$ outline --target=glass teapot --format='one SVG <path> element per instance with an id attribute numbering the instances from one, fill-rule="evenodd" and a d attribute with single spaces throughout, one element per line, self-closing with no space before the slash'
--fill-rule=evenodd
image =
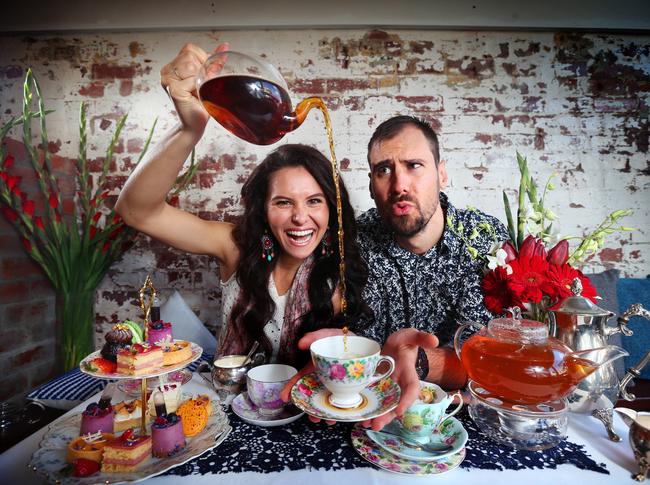
<path id="1" fill-rule="evenodd" d="M 197 78 L 197 90 L 202 103 L 210 115 L 226 129 L 241 139 L 257 145 L 268 145 L 276 142 L 302 124 L 311 108 L 325 106 L 319 97 L 309 97 L 300 102 L 293 112 L 286 82 L 276 68 L 267 62 L 249 55 L 233 51 L 217 52 L 209 57 L 202 67 Z"/>
<path id="2" fill-rule="evenodd" d="M 460 343 L 465 330 L 479 324 L 471 323 L 461 325 L 457 331 L 454 340 L 455 349 L 470 379 L 489 391 L 495 396 L 511 403 L 528 404 L 540 403 L 561 399 L 570 393 L 581 380 L 588 376 L 601 366 L 628 354 L 622 348 L 615 346 L 608 346 L 580 351 L 573 351 L 559 340 L 549 336 L 547 324 L 538 321 L 512 318 L 498 318 L 492 320 L 473 335 Z"/>

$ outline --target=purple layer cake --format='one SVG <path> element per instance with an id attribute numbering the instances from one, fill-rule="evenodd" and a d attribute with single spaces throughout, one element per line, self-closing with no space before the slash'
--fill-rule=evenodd
<path id="1" fill-rule="evenodd" d="M 172 333 L 172 324 L 161 320 L 157 320 L 157 321 L 149 323 L 148 330 L 148 342 L 153 344 L 157 344 L 161 342 L 170 342 L 173 340 Z"/>
<path id="2" fill-rule="evenodd" d="M 152 425 L 152 447 L 153 455 L 157 457 L 168 457 L 176 454 L 186 446 L 185 434 L 184 435 L 180 417 L 174 413 L 170 413 L 165 415 L 157 417 Z"/>
<path id="3" fill-rule="evenodd" d="M 90 403 L 82 414 L 80 432 L 81 437 L 89 433 L 93 434 L 97 432 L 108 433 L 114 433 L 114 417 L 115 413 L 112 406 L 108 404 L 108 407 L 102 408 L 96 403 Z"/>

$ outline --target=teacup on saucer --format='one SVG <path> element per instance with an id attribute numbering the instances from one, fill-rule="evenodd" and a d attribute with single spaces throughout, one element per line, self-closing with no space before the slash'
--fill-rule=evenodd
<path id="1" fill-rule="evenodd" d="M 401 393 L 399 386 L 388 377 L 382 379 L 361 390 L 362 403 L 354 408 L 343 409 L 332 405 L 329 400 L 330 393 L 315 373 L 304 375 L 291 389 L 291 397 L 294 404 L 308 414 L 321 419 L 344 422 L 354 422 L 367 420 L 383 415 L 396 407 L 399 401 Z"/>
<path id="2" fill-rule="evenodd" d="M 265 427 L 271 427 L 285 425 L 297 420 L 305 413 L 291 404 L 284 407 L 280 414 L 274 416 L 270 416 L 260 413 L 259 409 L 249 398 L 247 392 L 242 392 L 234 398 L 231 404 L 231 408 L 234 413 L 244 421 L 250 424 Z"/>
<path id="3" fill-rule="evenodd" d="M 428 461 L 439 460 L 457 453 L 465 446 L 469 435 L 460 422 L 455 418 L 451 417 L 446 420 L 434 431 L 429 435 L 428 444 L 435 445 L 450 445 L 451 449 L 447 451 L 432 453 L 416 447 L 410 446 L 398 437 L 370 430 L 366 430 L 368 437 L 375 443 L 386 451 L 404 459 L 419 461 Z M 398 421 L 394 420 L 385 427 L 384 431 L 397 435 L 400 434 L 400 427 Z"/>
<path id="4" fill-rule="evenodd" d="M 464 459 L 466 454 L 466 449 L 462 446 L 457 453 L 430 461 L 419 461 L 406 459 L 396 456 L 379 446 L 369 438 L 365 429 L 358 427 L 354 427 L 351 432 L 352 444 L 353 448 L 365 459 L 374 465 L 390 472 L 409 475 L 428 475 L 444 473 L 458 467 Z"/>

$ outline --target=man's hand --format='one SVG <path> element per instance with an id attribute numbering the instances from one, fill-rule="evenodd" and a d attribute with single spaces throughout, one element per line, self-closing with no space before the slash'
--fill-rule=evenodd
<path id="1" fill-rule="evenodd" d="M 418 347 L 431 350 L 435 349 L 438 345 L 438 339 L 434 335 L 411 328 L 406 328 L 398 331 L 389 336 L 382 349 L 382 355 L 388 355 L 394 358 L 396 364 L 395 369 L 391 377 L 401 388 L 401 397 L 398 406 L 392 411 L 371 421 L 362 422 L 362 426 L 367 427 L 371 425 L 373 430 L 380 430 L 397 416 L 401 416 L 406 410 L 417 398 L 419 394 L 419 377 L 415 368 L 418 351 Z"/>

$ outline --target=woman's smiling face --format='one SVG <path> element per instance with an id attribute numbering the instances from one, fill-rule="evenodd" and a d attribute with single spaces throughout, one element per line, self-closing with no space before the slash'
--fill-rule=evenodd
<path id="1" fill-rule="evenodd" d="M 330 212 L 326 198 L 320 186 L 308 170 L 303 167 L 286 167 L 274 172 L 269 179 L 268 194 L 265 206 L 268 225 L 275 238 L 279 243 L 285 256 L 298 260 L 304 260 L 317 249 L 328 226 Z"/>

